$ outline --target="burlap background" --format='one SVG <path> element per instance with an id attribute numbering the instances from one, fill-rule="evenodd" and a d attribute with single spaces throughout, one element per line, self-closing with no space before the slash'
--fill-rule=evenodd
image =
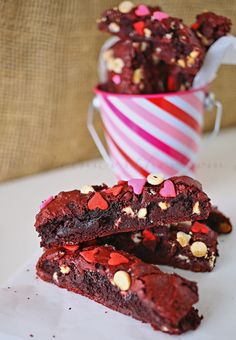
<path id="1" fill-rule="evenodd" d="M 119 3 L 116 1 L 94 0 L 0 0 L 0 156 L 0 181 L 41 171 L 98 156 L 96 149 L 86 129 L 86 120 L 87 108 L 92 96 L 92 89 L 96 81 L 97 74 L 96 69 L 97 56 L 100 46 L 107 36 L 96 30 L 95 20 L 103 9 Z M 189 23 L 193 21 L 195 14 L 207 8 L 221 14 L 231 17 L 234 22 L 234 32 L 236 32 L 236 0 L 228 1 L 220 1 L 160 0 L 158 3 L 164 7 L 166 11 L 174 15 L 182 17 Z M 222 68 L 214 85 L 215 91 L 224 104 L 224 113 L 223 126 L 228 126 L 236 123 L 235 87 L 236 67 L 227 66 Z M 211 127 L 212 117 L 207 118 L 207 127 Z M 157 1 L 149 0 L 143 2 L 153 4 Z"/>

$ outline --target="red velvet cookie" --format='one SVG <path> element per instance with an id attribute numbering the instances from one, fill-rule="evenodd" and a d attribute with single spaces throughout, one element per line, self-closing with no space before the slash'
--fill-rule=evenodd
<path id="1" fill-rule="evenodd" d="M 60 287 L 85 296 L 112 309 L 132 317 L 143 322 L 151 324 L 154 329 L 173 334 L 179 334 L 197 328 L 201 320 L 196 309 L 192 307 L 198 300 L 197 284 L 187 280 L 175 274 L 167 274 L 162 272 L 155 266 L 144 263 L 133 255 L 117 250 L 110 246 L 94 246 L 80 250 L 70 252 L 64 249 L 52 250 L 47 250 L 38 261 L 37 268 L 37 274 L 41 279 L 55 284 Z"/>
<path id="2" fill-rule="evenodd" d="M 177 65 L 168 65 L 157 56 L 157 49 L 154 48 L 154 44 L 150 42 L 135 42 L 128 40 L 123 41 L 119 41 L 112 45 L 108 50 L 104 51 L 103 56 L 104 62 L 106 66 L 107 76 L 107 81 L 104 83 L 99 85 L 100 89 L 108 92 L 126 94 L 147 94 L 154 93 L 173 92 L 190 88 L 194 77 L 188 69 Z M 165 58 L 165 51 L 163 55 Z"/>
<path id="3" fill-rule="evenodd" d="M 211 229 L 220 234 L 227 234 L 231 232 L 232 230 L 232 225 L 230 219 L 226 216 L 220 211 L 219 211 L 217 207 L 212 207 L 212 209 L 208 217 L 207 221 L 207 225 L 211 227 Z"/>
<path id="4" fill-rule="evenodd" d="M 130 12 L 124 13 L 120 12 L 119 5 L 117 8 L 106 11 L 102 16 L 98 26 L 100 30 L 109 32 L 120 37 L 120 38 L 124 40 L 145 42 L 150 44 L 151 42 L 154 44 L 152 53 L 155 57 L 169 65 L 173 65 L 178 66 L 190 74 L 195 75 L 201 67 L 205 54 L 205 48 L 203 48 L 199 40 L 188 26 L 185 25 L 181 19 L 168 16 L 167 14 L 154 7 L 143 5 L 131 8 Z M 139 15 L 136 13 L 142 12 L 146 15 Z M 142 10 L 139 11 L 140 6 Z"/>
<path id="5" fill-rule="evenodd" d="M 208 196 L 203 192 L 200 184 L 196 181 L 186 176 L 175 177 L 165 180 L 162 177 L 150 174 L 146 179 L 133 179 L 126 182 L 119 183 L 113 187 L 109 188 L 105 185 L 101 186 L 87 186 L 85 190 L 76 190 L 69 192 L 63 192 L 59 194 L 45 207 L 37 214 L 35 226 L 38 233 L 41 238 L 41 246 L 48 248 L 69 245 L 77 245 L 78 243 L 104 236 L 123 232 L 136 231 L 150 228 L 159 225 L 165 225 L 171 223 L 178 223 L 184 221 L 204 219 L 208 217 L 211 207 Z M 121 187 L 117 192 L 117 187 Z"/>
<path id="6" fill-rule="evenodd" d="M 194 24 L 192 24 L 192 29 L 201 42 L 201 44 L 207 48 L 211 45 L 218 39 L 223 36 L 227 35 L 230 31 L 231 29 L 232 23 L 230 19 L 226 17 L 218 15 L 212 12 L 205 12 L 196 16 L 196 20 Z"/>
<path id="7" fill-rule="evenodd" d="M 202 66 L 207 48 L 216 40 L 230 31 L 231 25 L 231 21 L 227 18 L 215 14 L 211 12 L 205 12 L 197 16 L 197 19 L 191 28 L 184 24 L 182 19 L 172 17 L 163 11 L 158 7 L 154 7 L 143 5 L 136 6 L 129 1 L 123 1 L 120 5 L 104 12 L 102 16 L 98 21 L 98 26 L 101 31 L 105 31 L 120 37 L 121 41 L 116 44 L 106 52 L 108 71 L 108 80 L 104 84 L 100 84 L 100 88 L 105 91 L 109 92 L 125 94 L 145 94 L 169 92 L 173 92 L 183 90 L 188 90 L 192 85 L 195 76 Z"/>
<path id="8" fill-rule="evenodd" d="M 149 38 L 147 29 L 151 25 L 154 20 L 158 21 L 155 17 L 161 10 L 160 6 L 151 7 L 153 6 L 141 5 L 136 6 L 130 1 L 123 1 L 116 7 L 107 10 L 102 14 L 101 18 L 97 20 L 98 24 L 98 28 L 102 31 L 107 32 L 111 34 L 119 37 L 124 40 L 128 39 L 133 40 L 143 40 L 143 37 Z"/>
<path id="9" fill-rule="evenodd" d="M 106 66 L 107 74 L 107 82 L 100 85 L 100 88 L 108 92 L 129 94 L 152 93 L 154 92 L 154 78 L 152 72 L 153 68 L 152 51 L 151 45 L 144 42 L 133 42 L 129 40 L 117 42 L 102 54 Z"/>
<path id="10" fill-rule="evenodd" d="M 204 223 L 194 222 L 187 222 L 164 226 L 159 226 L 146 230 L 134 233 L 122 233 L 101 238 L 96 241 L 98 245 L 110 244 L 119 249 L 130 253 L 148 263 L 167 265 L 197 272 L 211 272 L 215 265 L 216 259 L 218 255 L 217 244 L 217 233 L 207 226 L 207 219 Z"/>
<path id="11" fill-rule="evenodd" d="M 185 25 L 182 20 L 176 18 L 170 17 L 159 22 L 155 32 L 155 37 L 153 38 L 154 48 L 154 53 L 156 53 L 156 57 L 165 62 L 166 64 L 171 65 L 179 66 L 183 72 L 194 75 L 198 72 L 203 62 L 205 55 L 205 49 L 201 45 L 199 41 L 188 26 Z"/>

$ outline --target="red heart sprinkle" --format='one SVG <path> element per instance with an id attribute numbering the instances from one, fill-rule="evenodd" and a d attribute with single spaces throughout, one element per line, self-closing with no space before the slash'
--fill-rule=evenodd
<path id="1" fill-rule="evenodd" d="M 209 232 L 209 228 L 204 224 L 198 222 L 194 222 L 194 224 L 192 226 L 191 230 L 192 232 L 196 232 L 196 233 L 198 232 L 207 234 Z"/>
<path id="2" fill-rule="evenodd" d="M 175 91 L 176 89 L 176 81 L 175 77 L 171 76 L 169 76 L 167 80 L 167 87 L 169 91 Z"/>
<path id="3" fill-rule="evenodd" d="M 123 186 L 127 184 L 127 181 L 123 180 L 119 180 L 118 183 L 118 185 L 122 185 Z"/>
<path id="4" fill-rule="evenodd" d="M 116 186 L 105 190 L 104 192 L 109 194 L 113 194 L 111 195 L 116 196 L 122 191 L 123 187 L 124 186 L 119 185 L 121 186 Z"/>
<path id="5" fill-rule="evenodd" d="M 145 16 L 150 15 L 150 11 L 148 7 L 144 5 L 139 5 L 135 12 L 136 15 L 139 16 Z"/>
<path id="6" fill-rule="evenodd" d="M 75 251 L 80 247 L 77 245 L 65 245 L 64 248 L 70 251 Z"/>
<path id="7" fill-rule="evenodd" d="M 195 30 L 197 30 L 199 27 L 199 23 L 195 22 L 197 23 L 192 24 L 191 28 Z"/>
<path id="8" fill-rule="evenodd" d="M 113 253 L 110 253 L 110 259 L 108 260 L 108 264 L 114 266 L 119 265 L 123 263 L 127 263 L 130 261 L 127 258 L 119 253 L 115 252 L 111 252 Z"/>
<path id="9" fill-rule="evenodd" d="M 144 30 L 145 26 L 144 22 L 140 21 L 133 24 L 133 25 L 135 29 L 138 34 L 143 36 L 144 34 Z"/>
<path id="10" fill-rule="evenodd" d="M 102 196 L 99 192 L 96 192 L 89 201 L 88 204 L 89 211 L 90 210 L 94 210 L 98 208 L 102 210 L 106 210 L 108 208 L 108 204 L 107 202 Z"/>
<path id="11" fill-rule="evenodd" d="M 168 18 L 169 16 L 167 13 L 159 11 L 157 11 L 153 13 L 153 17 L 159 21 L 163 21 L 161 20 Z"/>
<path id="12" fill-rule="evenodd" d="M 98 252 L 98 248 L 96 248 L 94 249 L 81 252 L 80 251 L 80 255 L 88 262 L 91 263 L 95 261 L 95 256 Z"/>
<path id="13" fill-rule="evenodd" d="M 154 234 L 150 231 L 148 230 L 144 230 L 143 233 L 144 239 L 147 240 L 154 241 L 156 238 Z"/>
<path id="14" fill-rule="evenodd" d="M 43 200 L 40 206 L 40 210 L 41 210 L 46 207 L 47 207 L 47 205 L 55 198 L 52 196 L 48 197 L 47 199 Z"/>
<path id="15" fill-rule="evenodd" d="M 119 85 L 121 82 L 121 77 L 120 76 L 116 74 L 116 76 L 115 74 L 112 78 L 112 81 L 117 85 Z"/>
<path id="16" fill-rule="evenodd" d="M 142 179 L 131 179 L 128 181 L 128 185 L 132 186 L 134 193 L 139 195 L 140 194 L 142 193 L 143 189 L 144 186 L 146 182 L 146 178 L 144 179 L 140 178 Z"/>
<path id="17" fill-rule="evenodd" d="M 174 185 L 170 180 L 166 180 L 164 183 L 164 184 L 161 190 L 160 191 L 160 195 L 163 197 L 176 197 L 176 193 Z"/>

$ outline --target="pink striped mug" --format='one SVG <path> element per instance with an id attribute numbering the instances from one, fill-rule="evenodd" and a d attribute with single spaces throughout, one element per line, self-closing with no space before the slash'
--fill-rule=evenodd
<path id="1" fill-rule="evenodd" d="M 192 175 L 196 167 L 197 157 L 201 141 L 201 137 L 203 126 L 204 110 L 211 110 L 216 106 L 216 114 L 215 125 L 210 137 L 215 137 L 220 128 L 222 108 L 221 103 L 215 100 L 213 94 L 208 92 L 207 87 L 186 91 L 173 93 L 142 95 L 126 95 L 110 93 L 95 89 L 96 96 L 90 106 L 88 113 L 88 128 L 101 154 L 105 160 L 111 167 L 118 179 L 124 179 L 146 177 L 148 173 L 162 173 L 167 177 L 173 176 L 179 174 L 187 174 Z M 93 121 L 95 110 L 93 109 L 98 109 L 102 119 L 104 127 L 104 132 L 108 148 L 108 152 L 102 143 L 94 127 Z"/>

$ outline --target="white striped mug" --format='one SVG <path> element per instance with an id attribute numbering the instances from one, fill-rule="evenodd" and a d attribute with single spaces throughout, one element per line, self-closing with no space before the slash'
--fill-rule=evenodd
<path id="1" fill-rule="evenodd" d="M 125 179 L 146 177 L 148 173 L 162 173 L 167 177 L 173 176 L 179 174 L 184 174 L 193 175 L 196 165 L 198 152 L 200 145 L 203 126 L 204 110 L 211 110 L 216 106 L 216 114 L 215 125 L 210 137 L 214 137 L 219 132 L 222 109 L 221 103 L 215 100 L 213 94 L 208 92 L 208 87 L 181 92 L 161 94 L 139 95 L 131 95 L 108 93 L 95 88 L 96 95 L 88 110 L 88 128 L 102 156 L 111 167 L 118 179 Z M 108 152 L 102 143 L 94 127 L 93 121 L 95 109 L 98 109 L 102 119 L 104 127 L 104 132 L 108 148 Z"/>

